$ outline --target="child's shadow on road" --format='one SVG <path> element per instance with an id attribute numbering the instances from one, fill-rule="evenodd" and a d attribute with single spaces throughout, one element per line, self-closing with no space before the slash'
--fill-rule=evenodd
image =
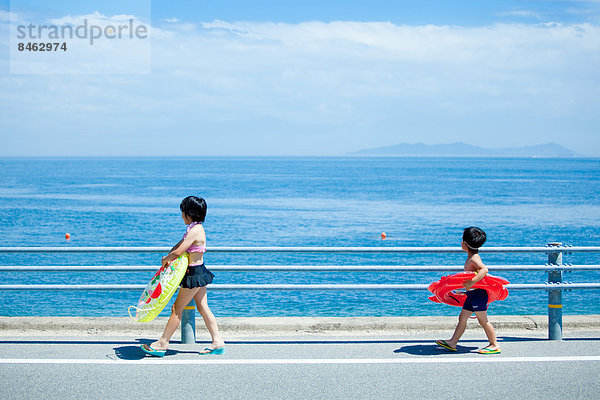
<path id="1" fill-rule="evenodd" d="M 114 352 L 115 356 L 119 359 L 128 360 L 138 360 L 146 358 L 146 353 L 143 352 L 139 346 L 123 346 L 114 348 Z"/>
<path id="2" fill-rule="evenodd" d="M 114 354 L 118 359 L 127 360 L 140 360 L 151 356 L 142 351 L 140 347 L 141 344 L 150 344 L 151 341 L 144 340 L 140 340 L 140 345 L 126 346 L 117 347 L 113 348 Z M 167 356 L 172 355 L 178 352 L 174 350 L 167 350 L 165 355 Z"/>
<path id="3" fill-rule="evenodd" d="M 413 355 L 429 356 L 433 355 L 448 354 L 460 354 L 469 353 L 473 350 L 477 349 L 477 347 L 470 347 L 458 346 L 456 352 L 447 351 L 434 344 L 432 345 L 416 345 L 404 346 L 398 349 L 394 350 L 394 353 L 405 353 Z"/>

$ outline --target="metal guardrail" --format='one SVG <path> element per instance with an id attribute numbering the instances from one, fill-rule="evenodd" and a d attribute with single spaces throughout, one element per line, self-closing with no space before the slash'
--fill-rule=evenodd
<path id="1" fill-rule="evenodd" d="M 460 253 L 465 252 L 459 247 L 329 247 L 307 246 L 305 247 L 208 247 L 206 252 L 221 253 L 339 253 Z M 170 251 L 170 247 L 0 247 L 0 253 L 94 253 L 98 252 L 105 253 L 162 253 Z M 591 246 L 585 247 L 559 245 L 561 246 L 529 247 L 486 247 L 480 249 L 480 253 L 554 253 L 558 251 L 565 253 L 581 253 L 600 252 L 600 246 Z"/>
<path id="2" fill-rule="evenodd" d="M 548 263 L 544 265 L 507 265 L 487 266 L 491 270 L 503 270 L 544 271 L 548 272 L 548 282 L 541 284 L 510 284 L 506 287 L 511 290 L 544 290 L 548 292 L 548 310 L 549 340 L 562 340 L 562 291 L 574 289 L 600 289 L 600 283 L 577 283 L 563 282 L 563 272 L 579 270 L 600 270 L 600 265 L 579 265 L 563 264 L 562 259 L 563 254 L 600 252 L 600 246 L 580 247 L 566 246 L 559 244 L 550 244 L 544 247 L 489 247 L 480 249 L 480 253 L 539 253 L 548 255 Z M 208 247 L 207 252 L 232 253 L 419 253 L 463 253 L 460 247 Z M 359 266 L 347 265 L 325 266 L 277 265 L 255 266 L 251 265 L 223 265 L 211 266 L 211 270 L 234 271 L 375 271 L 383 272 L 400 271 L 462 271 L 462 267 L 445 265 L 437 266 L 411 266 L 381 265 Z M 428 290 L 429 284 L 266 284 L 256 285 L 234 284 L 211 284 L 209 290 L 414 290 Z M 169 247 L 0 247 L 0 253 L 164 253 L 170 251 Z M 11 272 L 38 271 L 107 271 L 120 272 L 155 271 L 157 266 L 0 266 L 0 271 Z M 0 285 L 0 290 L 97 290 L 108 291 L 143 290 L 146 285 Z M 186 343 L 195 341 L 193 300 L 186 308 L 182 317 L 182 341 Z"/>
<path id="3" fill-rule="evenodd" d="M 333 271 L 396 272 L 401 271 L 424 272 L 447 271 L 463 271 L 463 267 L 454 265 L 424 266 L 392 265 L 275 265 L 210 265 L 210 271 L 226 271 L 230 272 L 253 271 L 287 272 L 310 271 Z M 156 271 L 157 265 L 133 266 L 123 266 L 119 265 L 109 266 L 87 266 L 59 265 L 53 266 L 22 265 L 18 266 L 0 266 L 0 272 L 23 272 L 30 271 L 61 272 L 65 271 L 82 272 L 123 272 Z M 570 264 L 556 265 L 546 264 L 544 265 L 486 265 L 492 271 L 581 271 L 600 270 L 600 265 L 574 265 Z"/>
<path id="4" fill-rule="evenodd" d="M 231 290 L 238 291 L 242 290 L 247 291 L 276 290 L 307 290 L 318 291 L 341 290 L 353 290 L 351 291 L 364 290 L 368 291 L 377 290 L 427 290 L 430 284 L 212 284 L 207 287 L 212 291 L 224 291 Z M 129 284 L 120 284 L 104 285 L 100 284 L 80 285 L 75 284 L 71 285 L 65 284 L 42 285 L 30 284 L 23 285 L 17 284 L 9 284 L 5 285 L 0 285 L 0 290 L 36 290 L 85 291 L 89 290 L 102 291 L 134 291 L 143 290 L 147 285 Z M 590 289 L 600 289 L 600 283 L 576 283 L 565 282 L 561 283 L 521 284 L 509 284 L 505 286 L 511 290 L 551 290 Z"/>

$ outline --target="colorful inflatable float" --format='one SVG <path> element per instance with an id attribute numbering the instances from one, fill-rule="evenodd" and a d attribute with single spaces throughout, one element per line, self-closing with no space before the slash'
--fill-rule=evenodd
<path id="1" fill-rule="evenodd" d="M 129 306 L 128 311 L 131 318 L 138 322 L 150 322 L 161 312 L 168 303 L 180 284 L 186 272 L 188 265 L 188 252 L 184 254 L 172 262 L 170 266 L 166 267 L 161 267 L 147 285 L 142 294 L 138 302 L 137 306 Z M 135 316 L 132 315 L 132 309 L 135 309 Z"/>
<path id="2" fill-rule="evenodd" d="M 428 298 L 434 302 L 447 304 L 453 306 L 462 307 L 466 299 L 466 291 L 462 284 L 475 276 L 475 272 L 463 272 L 452 275 L 444 276 L 438 281 L 432 283 L 428 289 L 433 295 Z M 485 289 L 488 294 L 488 303 L 498 300 L 504 300 L 508 295 L 508 291 L 505 286 L 510 282 L 505 279 L 488 274 L 481 280 L 472 286 L 473 289 Z"/>

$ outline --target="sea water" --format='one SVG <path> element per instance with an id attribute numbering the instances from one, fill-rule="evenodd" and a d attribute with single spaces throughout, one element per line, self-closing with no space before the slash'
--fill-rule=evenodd
<path id="1" fill-rule="evenodd" d="M 206 198 L 208 210 L 205 226 L 208 246 L 460 246 L 463 227 L 475 225 L 484 229 L 489 237 L 485 246 L 543 246 L 553 241 L 576 246 L 600 245 L 600 159 L 401 158 L 324 157 L 228 158 L 96 158 L 0 159 L 0 246 L 174 246 L 186 230 L 179 212 L 179 202 L 189 194 Z M 430 302 L 426 291 L 209 291 L 209 303 L 217 316 L 382 316 L 455 315 L 457 308 Z M 126 316 L 128 306 L 137 302 L 140 292 L 10 291 L 0 292 L 0 316 Z M 206 253 L 205 262 L 209 269 L 211 265 L 463 265 L 465 254 L 251 254 Z M 267 283 L 430 283 L 448 272 L 236 272 L 217 271 L 214 283 L 262 284 Z M 0 254 L 1 265 L 154 265 L 158 268 L 163 254 Z M 31 272 L 3 272 L 2 284 L 146 284 L 152 272 Z M 548 308 L 545 291 L 511 291 L 507 300 L 491 304 L 490 314 L 545 314 Z M 563 293 L 564 314 L 600 314 L 599 290 L 576 290 Z M 493 273 L 493 265 L 547 263 L 545 254 L 481 254 Z M 545 272 L 495 272 L 515 283 L 540 283 L 548 280 Z M 565 280 L 576 282 L 600 282 L 600 271 L 565 273 Z M 600 254 L 566 254 L 564 261 L 576 264 L 600 264 Z"/>

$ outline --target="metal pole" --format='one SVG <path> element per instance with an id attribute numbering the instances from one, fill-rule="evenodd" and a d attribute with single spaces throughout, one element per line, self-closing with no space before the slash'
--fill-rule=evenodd
<path id="1" fill-rule="evenodd" d="M 188 305 L 184 309 L 181 320 L 181 342 L 187 344 L 191 343 L 195 343 L 195 303 L 193 298 Z"/>
<path id="2" fill-rule="evenodd" d="M 562 340 L 562 289 L 553 289 L 548 291 L 548 330 L 549 340 Z M 559 251 L 548 253 L 548 264 L 552 266 L 561 266 L 563 262 L 563 253 Z M 563 275 L 562 270 L 553 270 L 548 272 L 548 283 L 562 283 Z M 558 247 L 562 245 L 562 243 L 549 243 L 548 247 Z"/>

